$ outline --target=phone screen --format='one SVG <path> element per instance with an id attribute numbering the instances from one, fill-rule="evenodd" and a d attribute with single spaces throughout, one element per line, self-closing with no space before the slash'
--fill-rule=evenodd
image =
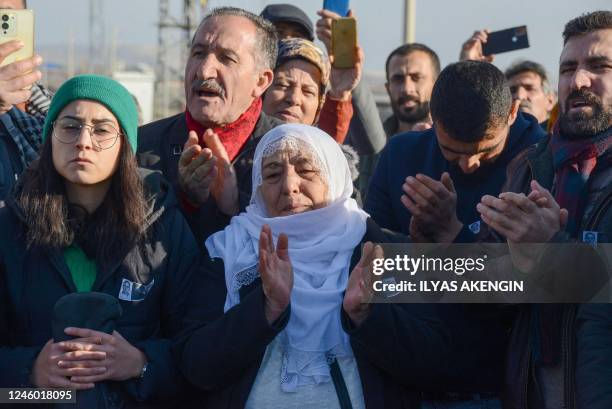
<path id="1" fill-rule="evenodd" d="M 489 33 L 487 41 L 483 46 L 483 54 L 486 55 L 496 54 L 521 49 L 528 48 L 529 44 L 527 32 L 527 26 L 520 26 Z"/>
<path id="2" fill-rule="evenodd" d="M 349 0 L 324 0 L 323 8 L 327 10 L 332 11 L 338 14 L 343 17 L 347 16 L 349 9 Z"/>

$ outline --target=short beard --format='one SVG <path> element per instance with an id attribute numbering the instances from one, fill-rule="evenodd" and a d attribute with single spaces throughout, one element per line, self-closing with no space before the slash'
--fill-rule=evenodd
<path id="1" fill-rule="evenodd" d="M 430 112 L 430 102 L 428 101 L 421 102 L 415 101 L 418 104 L 409 112 L 404 112 L 396 105 L 392 103 L 392 109 L 396 118 L 401 122 L 408 123 L 412 124 L 425 121 L 428 119 Z M 402 102 L 398 102 L 398 106 L 399 104 Z"/>
<path id="2" fill-rule="evenodd" d="M 559 129 L 562 136 L 567 139 L 574 140 L 588 139 L 609 129 L 612 122 L 612 109 L 604 107 L 603 102 L 599 96 L 587 90 L 576 90 L 571 93 L 566 100 L 559 118 Z M 569 101 L 576 97 L 581 97 L 588 101 L 591 105 L 593 111 L 591 115 L 581 112 L 571 115 L 568 113 L 569 109 Z"/>

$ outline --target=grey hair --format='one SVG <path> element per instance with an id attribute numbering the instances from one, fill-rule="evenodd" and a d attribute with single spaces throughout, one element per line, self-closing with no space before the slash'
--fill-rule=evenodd
<path id="1" fill-rule="evenodd" d="M 202 19 L 196 33 L 208 19 L 215 17 L 232 16 L 244 17 L 251 21 L 256 26 L 256 44 L 254 51 L 255 58 L 259 66 L 270 69 L 274 69 L 278 53 L 278 38 L 275 26 L 269 21 L 262 17 L 240 8 L 234 7 L 219 7 L 214 9 Z"/>
<path id="2" fill-rule="evenodd" d="M 548 79 L 547 73 L 544 67 L 540 64 L 536 62 L 527 60 L 523 60 L 513 64 L 505 70 L 504 74 L 507 80 L 517 75 L 526 72 L 532 72 L 539 76 L 541 80 L 542 86 L 544 93 L 549 94 L 555 92 L 552 88 Z"/>

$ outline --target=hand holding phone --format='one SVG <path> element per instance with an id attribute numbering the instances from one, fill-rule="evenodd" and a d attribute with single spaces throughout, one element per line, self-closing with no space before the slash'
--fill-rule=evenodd
<path id="1" fill-rule="evenodd" d="M 332 66 L 335 68 L 345 69 L 354 67 L 356 63 L 357 38 L 356 21 L 354 17 L 346 17 L 332 21 L 331 52 L 333 57 Z"/>
<path id="2" fill-rule="evenodd" d="M 20 41 L 23 46 L 11 54 L 7 56 L 0 62 L 0 66 L 7 65 L 16 61 L 24 60 L 32 57 L 34 53 L 34 15 L 32 10 L 0 9 L 0 44 L 15 40 Z"/>
<path id="3" fill-rule="evenodd" d="M 33 54 L 33 15 L 31 10 L 18 10 L 0 9 L 0 115 L 6 112 L 14 106 L 28 101 L 31 95 L 29 90 L 33 84 L 40 80 L 43 74 L 36 68 L 42 63 L 42 57 Z"/>

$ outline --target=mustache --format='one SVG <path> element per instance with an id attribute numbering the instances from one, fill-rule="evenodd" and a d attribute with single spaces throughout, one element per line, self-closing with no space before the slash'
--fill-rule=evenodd
<path id="1" fill-rule="evenodd" d="M 225 98 L 226 94 L 225 90 L 217 81 L 213 79 L 199 80 L 195 79 L 191 85 L 191 89 L 196 92 L 200 91 L 204 91 L 213 92 L 219 94 L 223 98 Z"/>
<path id="2" fill-rule="evenodd" d="M 521 100 L 520 102 L 519 109 L 532 109 L 532 105 L 530 101 L 525 100 Z"/>
<path id="3" fill-rule="evenodd" d="M 577 99 L 583 100 L 590 104 L 594 105 L 601 108 L 603 104 L 602 103 L 601 98 L 594 93 L 588 90 L 584 89 L 579 89 L 571 92 L 566 99 L 564 103 L 564 107 L 566 112 L 569 110 L 571 102 Z"/>
<path id="4" fill-rule="evenodd" d="M 397 100 L 398 105 L 400 105 L 410 101 L 416 102 L 418 104 L 420 103 L 419 99 L 415 96 L 409 95 L 401 95 Z"/>

